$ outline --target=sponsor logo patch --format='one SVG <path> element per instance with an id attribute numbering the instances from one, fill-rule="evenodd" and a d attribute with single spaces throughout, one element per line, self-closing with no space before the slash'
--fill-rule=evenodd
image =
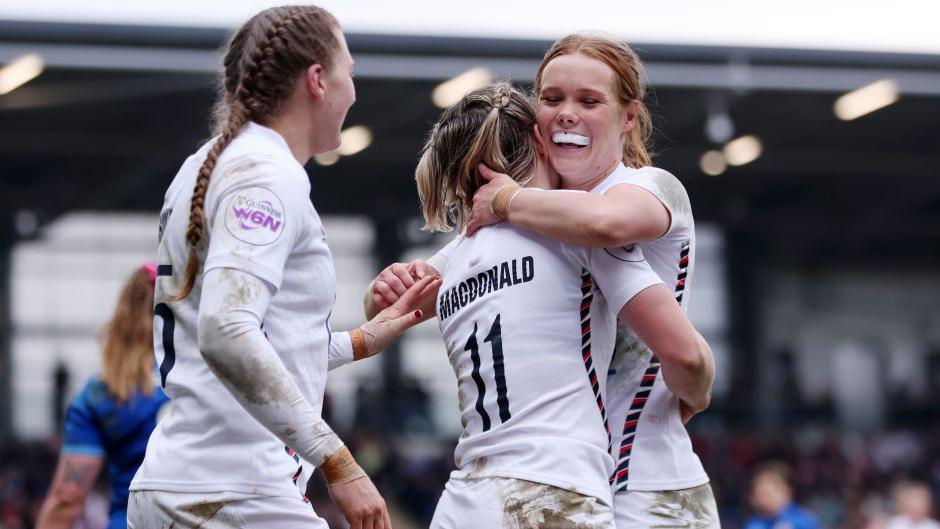
<path id="1" fill-rule="evenodd" d="M 285 216 L 281 200 L 273 193 L 265 188 L 254 187 L 239 191 L 229 202 L 226 207 L 225 222 L 227 229 L 235 238 L 249 244 L 260 246 L 268 245 L 278 240 L 284 230 Z"/>
<path id="2" fill-rule="evenodd" d="M 605 248 L 605 252 L 616 259 L 629 262 L 639 262 L 644 260 L 644 257 L 637 244 L 631 244 L 626 246 L 611 248 Z"/>

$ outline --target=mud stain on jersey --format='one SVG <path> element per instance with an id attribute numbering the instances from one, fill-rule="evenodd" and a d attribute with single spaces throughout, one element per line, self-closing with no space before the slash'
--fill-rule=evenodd
<path id="1" fill-rule="evenodd" d="M 218 178 L 218 181 L 227 180 L 227 187 L 232 188 L 237 186 L 250 184 L 258 175 L 256 170 L 257 164 L 253 158 L 249 157 L 248 158 L 233 162 L 225 166 Z M 239 179 L 238 181 L 228 181 L 228 180 Z"/>
<path id="2" fill-rule="evenodd" d="M 678 216 L 691 215 L 691 207 L 688 195 L 682 183 L 673 175 L 667 171 L 657 170 L 652 173 L 651 178 L 659 189 L 663 199 L 667 202 L 669 208 Z"/>
<path id="3" fill-rule="evenodd" d="M 708 507 L 714 503 L 713 497 L 709 485 L 705 485 L 694 488 L 674 491 L 664 491 L 652 493 L 646 514 L 661 520 L 661 522 L 650 526 L 659 529 L 682 528 L 703 528 L 716 526 L 715 513 Z"/>
<path id="4" fill-rule="evenodd" d="M 613 517 L 609 508 L 599 503 L 597 499 L 553 486 L 517 479 L 507 479 L 508 484 L 504 489 L 503 524 L 504 529 L 613 529 Z"/>
<path id="5" fill-rule="evenodd" d="M 242 272 L 231 269 L 223 268 L 221 271 L 223 284 L 226 286 L 227 293 L 224 299 L 221 307 L 222 311 L 227 311 L 251 305 L 258 297 L 261 293 L 261 289 L 264 288 L 260 280 L 245 272 Z"/>
<path id="6" fill-rule="evenodd" d="M 617 380 L 633 383 L 637 375 L 646 370 L 653 353 L 638 339 L 627 325 L 620 324 L 617 328 L 614 358 L 610 368 L 615 369 Z"/>

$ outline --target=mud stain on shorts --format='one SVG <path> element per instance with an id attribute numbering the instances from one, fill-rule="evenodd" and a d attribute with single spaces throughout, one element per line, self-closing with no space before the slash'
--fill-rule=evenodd
<path id="1" fill-rule="evenodd" d="M 705 485 L 684 490 L 653 492 L 650 496 L 647 514 L 662 521 L 650 526 L 658 529 L 681 528 L 703 528 L 716 526 L 715 513 L 711 507 L 715 504 L 709 485 Z"/>
<path id="2" fill-rule="evenodd" d="M 505 529 L 600 529 L 613 527 L 612 516 L 609 509 L 595 498 L 545 484 L 515 479 L 507 479 L 507 485 L 504 490 L 503 525 Z"/>
<path id="3" fill-rule="evenodd" d="M 187 507 L 182 511 L 191 518 L 189 526 L 195 529 L 204 529 L 217 515 L 226 504 L 226 502 L 221 502 L 203 501 Z"/>

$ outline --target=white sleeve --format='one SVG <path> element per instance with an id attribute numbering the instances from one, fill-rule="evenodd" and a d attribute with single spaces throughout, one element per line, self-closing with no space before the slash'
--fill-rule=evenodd
<path id="1" fill-rule="evenodd" d="M 607 191 L 617 185 L 626 184 L 637 186 L 647 191 L 659 200 L 667 210 L 670 216 L 670 225 L 666 233 L 671 233 L 677 228 L 690 224 L 692 216 L 691 206 L 687 191 L 679 180 L 669 172 L 659 168 L 647 167 L 631 173 L 629 177 L 609 187 Z"/>
<path id="2" fill-rule="evenodd" d="M 350 336 L 348 332 L 331 332 L 329 347 L 328 362 L 328 372 L 350 363 L 355 359 Z"/>
<path id="3" fill-rule="evenodd" d="M 651 268 L 645 258 L 639 245 L 634 244 L 625 247 L 611 248 L 598 248 L 587 250 L 589 263 L 588 268 L 595 282 L 608 301 L 608 306 L 615 316 L 637 294 L 649 287 L 658 284 L 662 284 L 662 280 Z"/>
<path id="4" fill-rule="evenodd" d="M 206 212 L 210 223 L 208 231 L 209 248 L 204 267 L 206 273 L 215 268 L 230 268 L 244 271 L 262 279 L 279 289 L 281 284 L 286 261 L 296 241 L 304 235 L 312 206 L 309 199 L 309 181 L 305 173 L 301 176 L 302 168 L 293 167 L 282 161 L 261 158 L 250 166 L 250 174 L 231 174 L 219 170 L 218 181 L 211 184 L 206 201 Z"/>
<path id="5" fill-rule="evenodd" d="M 208 366 L 239 403 L 257 420 L 283 442 L 317 467 L 343 446 L 342 441 L 322 419 L 319 413 L 303 396 L 286 368 L 261 329 L 261 323 L 275 291 L 273 286 L 253 275 L 239 270 L 227 268 L 215 268 L 205 274 L 199 308 L 198 333 L 199 349 Z"/>
<path id="6" fill-rule="evenodd" d="M 449 262 L 454 250 L 459 243 L 464 239 L 464 235 L 459 234 L 425 262 L 430 266 L 436 270 L 441 277 L 446 273 Z"/>

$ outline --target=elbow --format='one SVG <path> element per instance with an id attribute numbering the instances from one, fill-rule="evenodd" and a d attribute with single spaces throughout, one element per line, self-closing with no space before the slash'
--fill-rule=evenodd
<path id="1" fill-rule="evenodd" d="M 708 379 L 709 387 L 713 376 L 713 365 L 711 349 L 708 344 L 698 332 L 693 332 L 687 340 L 674 342 L 668 350 L 659 355 L 663 359 L 687 374 Z"/>
<path id="2" fill-rule="evenodd" d="M 222 334 L 222 322 L 220 316 L 214 315 L 200 315 L 198 320 L 197 337 L 198 348 L 201 355 L 210 367 L 219 363 L 217 361 L 221 356 L 223 352 L 222 342 L 224 342 Z"/>

